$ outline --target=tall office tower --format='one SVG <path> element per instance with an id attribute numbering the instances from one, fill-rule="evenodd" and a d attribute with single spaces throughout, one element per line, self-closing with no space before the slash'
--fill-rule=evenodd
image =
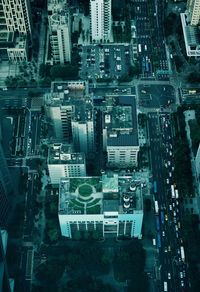
<path id="1" fill-rule="evenodd" d="M 92 41 L 97 42 L 102 42 L 110 40 L 112 26 L 111 7 L 111 0 L 90 0 L 90 23 L 91 35 Z"/>
<path id="2" fill-rule="evenodd" d="M 29 0 L 18 0 L 12 1 L 8 0 L 0 1 L 0 57 L 3 61 L 8 59 L 12 62 L 20 62 L 27 61 L 27 35 L 32 40 L 32 26 L 30 6 Z"/>
<path id="3" fill-rule="evenodd" d="M 5 0 L 1 1 L 0 9 L 3 10 L 7 28 L 8 31 L 17 32 L 25 34 L 32 34 L 32 24 L 30 14 L 30 5 L 29 0 L 17 0 L 13 1 L 9 0 Z"/>
<path id="4" fill-rule="evenodd" d="M 8 236 L 6 230 L 1 230 L 1 227 L 0 229 L 0 292 L 9 292 L 14 291 L 14 281 L 11 279 L 9 279 L 7 267 L 6 260 L 6 253 Z"/>
<path id="5" fill-rule="evenodd" d="M 80 100 L 85 100 L 85 97 L 88 91 L 88 84 L 84 81 L 70 81 L 66 82 L 53 82 L 52 84 L 51 93 L 49 97 L 46 101 L 47 111 L 49 115 L 52 120 L 54 127 L 56 142 L 68 143 L 72 143 L 72 133 L 71 122 L 73 109 L 75 105 L 79 103 Z"/>
<path id="6" fill-rule="evenodd" d="M 187 5 L 187 9 L 188 9 L 191 20 L 190 24 L 195 26 L 198 25 L 200 17 L 200 0 L 188 0 Z"/>
<path id="7" fill-rule="evenodd" d="M 67 62 L 71 62 L 71 37 L 70 20 L 70 16 L 69 11 L 67 6 L 67 2 L 62 0 L 58 1 L 54 0 L 49 0 L 48 3 L 48 15 L 49 29 L 51 49 L 53 61 L 56 65 L 56 63 L 63 64 Z"/>
<path id="8" fill-rule="evenodd" d="M 74 107 L 71 124 L 72 126 L 72 134 L 73 144 L 76 151 L 85 153 L 86 157 L 89 157 L 92 152 L 93 154 L 95 150 L 94 131 L 94 121 L 93 108 L 92 101 L 89 99 L 85 99 L 87 100 L 81 102 Z"/>
<path id="9" fill-rule="evenodd" d="M 84 153 L 74 153 L 71 146 L 58 143 L 49 146 L 48 161 L 48 165 L 49 175 L 51 179 L 51 183 L 54 184 L 59 184 L 60 182 L 60 178 L 65 177 L 77 177 L 86 176 L 86 170 L 85 157 Z"/>

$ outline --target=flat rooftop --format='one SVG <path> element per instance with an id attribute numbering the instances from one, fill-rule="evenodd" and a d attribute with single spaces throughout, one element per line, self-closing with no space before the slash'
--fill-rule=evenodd
<path id="1" fill-rule="evenodd" d="M 142 188 L 140 183 L 133 181 L 131 177 L 125 177 L 127 176 L 120 177 L 116 174 L 111 175 L 111 174 L 105 175 L 101 177 L 90 177 L 68 178 L 61 178 L 59 194 L 59 214 L 73 215 L 76 214 L 102 214 L 105 212 L 117 212 L 120 214 L 132 214 L 136 212 L 141 212 L 143 209 Z M 111 189 L 113 185 L 114 189 Z"/>
<path id="2" fill-rule="evenodd" d="M 57 143 L 59 144 L 54 144 L 49 146 L 48 164 L 84 164 L 85 160 L 85 156 L 84 153 L 73 153 L 73 149 L 72 149 L 71 145 L 61 144 Z"/>
<path id="3" fill-rule="evenodd" d="M 139 144 L 138 139 L 137 118 L 136 103 L 134 95 L 124 96 L 107 96 L 105 100 L 105 105 L 103 125 L 104 129 L 107 129 L 107 146 L 138 146 Z"/>

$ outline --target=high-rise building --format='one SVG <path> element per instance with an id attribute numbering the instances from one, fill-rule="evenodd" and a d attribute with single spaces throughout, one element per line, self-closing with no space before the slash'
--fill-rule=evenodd
<path id="1" fill-rule="evenodd" d="M 200 17 L 200 0 L 188 0 L 187 3 L 187 7 L 190 17 L 190 24 L 195 26 L 198 25 Z"/>
<path id="2" fill-rule="evenodd" d="M 62 0 L 57 1 L 53 0 L 49 0 L 48 3 L 48 15 L 49 29 L 49 33 L 53 63 L 57 64 L 55 63 L 63 64 L 67 62 L 71 62 L 71 40 L 70 17 L 69 10 L 67 6 L 67 2 Z"/>
<path id="3" fill-rule="evenodd" d="M 8 59 L 12 62 L 20 62 L 27 61 L 27 37 L 32 38 L 32 21 L 29 0 L 18 0 L 12 1 L 8 0 L 4 0 L 0 2 L 0 46 L 0 57 L 3 61 Z"/>
<path id="4" fill-rule="evenodd" d="M 114 167 L 123 168 L 132 167 L 137 165 L 139 148 L 137 121 L 136 103 L 134 96 L 108 96 L 105 100 L 105 107 L 103 115 L 103 147 L 107 154 L 107 163 L 108 167 Z"/>
<path id="5" fill-rule="evenodd" d="M 92 41 L 96 42 L 100 42 L 109 41 L 111 36 L 112 25 L 111 8 L 111 0 L 90 0 L 90 23 L 91 35 Z"/>
<path id="6" fill-rule="evenodd" d="M 83 102 L 83 100 L 76 105 L 75 106 L 73 111 L 71 123 L 72 127 L 72 134 L 73 144 L 76 151 L 85 153 L 86 157 L 88 157 L 92 152 L 93 154 L 95 150 L 94 131 L 94 120 L 93 107 L 92 100 L 90 99 L 85 99 Z"/>
<path id="7" fill-rule="evenodd" d="M 54 124 L 55 136 L 57 142 L 68 143 L 73 142 L 75 152 L 84 152 L 87 158 L 95 151 L 94 130 L 94 123 L 93 104 L 91 99 L 86 95 L 87 89 L 87 84 L 83 81 L 78 81 L 76 82 L 67 82 L 53 83 L 52 90 L 50 97 L 46 102 L 47 105 L 49 105 L 49 114 Z"/>
<path id="8" fill-rule="evenodd" d="M 17 32 L 25 34 L 32 34 L 32 24 L 30 14 L 30 5 L 29 0 L 17 0 L 13 1 L 7 0 L 3 0 L 0 7 L 3 12 L 5 18 L 7 30 L 13 32 Z"/>
<path id="9" fill-rule="evenodd" d="M 136 237 L 141 238 L 141 234 L 143 218 L 143 208 L 142 187 L 139 182 L 135 183 L 131 176 L 127 176 L 120 177 L 116 174 L 108 173 L 110 174 L 105 174 L 100 177 L 63 178 L 60 180 L 58 214 L 60 225 L 62 235 L 66 237 L 75 238 L 78 233 L 97 233 L 97 235 L 101 237 L 112 236 L 116 237 L 121 236 Z"/>
<path id="10" fill-rule="evenodd" d="M 13 292 L 14 290 L 14 280 L 9 278 L 8 273 L 6 259 L 6 255 L 7 245 L 8 235 L 6 230 L 2 230 L 0 227 L 0 292 Z"/>
<path id="11" fill-rule="evenodd" d="M 51 181 L 52 184 L 59 184 L 60 182 L 60 178 L 65 177 L 75 177 L 86 176 L 86 170 L 85 157 L 84 153 L 74 153 L 71 146 L 57 143 L 54 144 L 49 146 L 48 165 L 49 174 Z"/>

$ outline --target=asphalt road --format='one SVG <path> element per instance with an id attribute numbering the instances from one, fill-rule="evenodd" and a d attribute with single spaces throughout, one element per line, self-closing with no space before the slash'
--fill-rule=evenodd
<path id="1" fill-rule="evenodd" d="M 143 84 L 145 85 L 139 84 L 137 90 L 139 98 L 139 105 L 144 107 L 151 108 L 156 108 L 165 107 L 163 108 L 170 106 L 171 104 L 175 102 L 175 91 L 173 86 L 169 85 L 163 85 Z"/>
<path id="2" fill-rule="evenodd" d="M 173 145 L 170 119 L 168 114 L 156 112 L 158 113 L 148 113 L 148 127 L 150 139 L 150 154 L 153 178 L 153 180 L 157 185 L 157 190 L 154 189 L 154 196 L 156 201 L 158 201 L 159 210 L 155 215 L 155 221 L 159 221 L 159 227 L 156 222 L 157 238 L 157 243 L 159 251 L 159 258 L 160 262 L 159 266 L 160 276 L 160 291 L 164 291 L 164 282 L 167 282 L 168 291 L 178 292 L 181 291 L 187 291 L 188 285 L 187 270 L 185 262 L 181 256 L 180 252 L 180 248 L 183 244 L 182 236 L 180 211 L 180 202 L 178 198 L 172 198 L 171 191 L 171 187 L 174 183 L 173 174 L 174 168 L 173 149 Z M 160 237 L 160 245 L 159 241 L 158 237 Z"/>

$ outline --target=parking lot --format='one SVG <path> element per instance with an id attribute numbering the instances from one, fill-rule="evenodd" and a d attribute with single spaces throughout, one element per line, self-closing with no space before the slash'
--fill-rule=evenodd
<path id="1" fill-rule="evenodd" d="M 167 107 L 171 104 L 175 102 L 175 91 L 172 85 L 138 85 L 139 104 L 144 107 L 153 108 Z"/>
<path id="2" fill-rule="evenodd" d="M 84 79 L 84 78 L 95 79 L 117 79 L 121 76 L 127 74 L 128 70 L 131 65 L 131 46 L 127 44 L 128 45 L 102 45 L 101 44 L 94 46 L 95 45 L 85 46 L 79 48 L 79 52 L 81 56 L 81 62 L 79 62 L 80 70 L 80 77 Z"/>

